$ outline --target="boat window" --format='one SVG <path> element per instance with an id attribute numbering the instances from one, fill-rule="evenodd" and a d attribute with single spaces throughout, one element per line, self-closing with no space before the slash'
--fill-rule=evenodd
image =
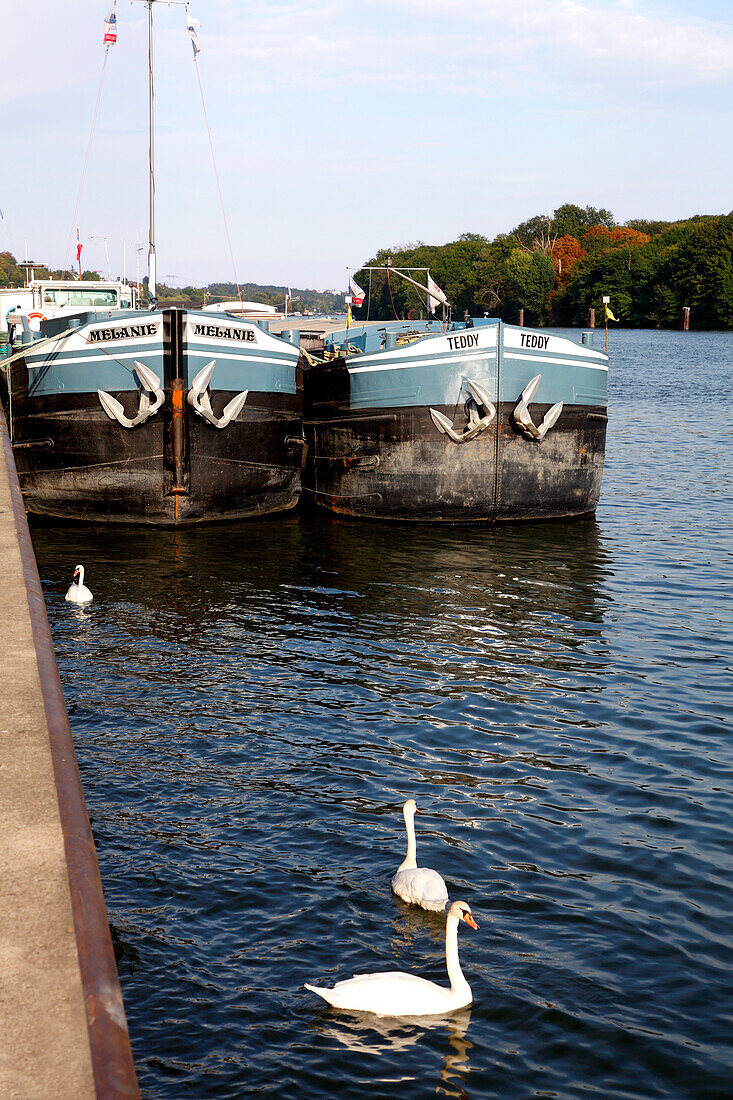
<path id="1" fill-rule="evenodd" d="M 44 288 L 42 296 L 43 305 L 62 307 L 113 307 L 117 305 L 117 290 L 111 289 L 95 288 L 93 284 L 86 284 L 73 287 Z"/>

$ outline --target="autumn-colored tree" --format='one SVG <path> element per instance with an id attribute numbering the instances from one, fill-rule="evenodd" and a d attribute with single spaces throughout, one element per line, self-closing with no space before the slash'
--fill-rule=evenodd
<path id="1" fill-rule="evenodd" d="M 595 241 L 602 242 L 604 246 L 608 246 L 611 238 L 611 232 L 607 227 L 599 225 L 593 225 L 585 232 L 580 239 L 584 246 L 588 247 L 593 245 Z"/>
<path id="2" fill-rule="evenodd" d="M 552 253 L 557 282 L 560 286 L 567 284 L 572 276 L 575 267 L 585 257 L 586 253 L 579 241 L 574 236 L 566 235 L 557 239 L 554 243 Z"/>
<path id="3" fill-rule="evenodd" d="M 621 244 L 628 246 L 639 246 L 650 243 L 651 237 L 647 234 L 636 230 L 627 226 L 619 226 L 610 231 L 610 238 L 614 243 Z"/>

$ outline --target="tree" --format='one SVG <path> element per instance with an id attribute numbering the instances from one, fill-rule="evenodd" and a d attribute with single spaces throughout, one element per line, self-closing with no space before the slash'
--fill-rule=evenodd
<path id="1" fill-rule="evenodd" d="M 555 241 L 552 251 L 553 260 L 555 268 L 558 285 L 567 285 L 579 262 L 585 257 L 586 252 L 575 236 L 565 235 Z"/>
<path id="2" fill-rule="evenodd" d="M 616 244 L 622 244 L 628 246 L 640 246 L 649 243 L 651 237 L 647 234 L 626 226 L 613 228 L 610 234 L 610 240 Z"/>
<path id="3" fill-rule="evenodd" d="M 23 287 L 26 283 L 26 271 L 20 267 L 12 253 L 3 251 L 0 255 L 0 286 L 7 287 Z M 47 268 L 41 264 L 35 268 L 36 277 L 41 279 L 50 277 Z"/>
<path id="4" fill-rule="evenodd" d="M 555 280 L 555 272 L 552 258 L 545 251 L 538 249 L 532 252 L 525 251 L 520 248 L 514 248 L 507 261 L 506 270 L 513 290 L 520 305 L 529 311 L 537 321 L 543 323 L 547 314 L 547 299 Z"/>
<path id="5" fill-rule="evenodd" d="M 539 214 L 521 223 L 512 230 L 511 235 L 519 244 L 530 249 L 534 248 L 536 242 L 549 232 L 551 220 L 550 216 L 546 214 Z"/>
<path id="6" fill-rule="evenodd" d="M 610 230 L 614 228 L 616 223 L 610 211 L 604 208 L 599 209 L 589 206 L 582 208 L 574 204 L 567 203 L 562 205 L 555 210 L 552 220 L 552 228 L 554 233 L 559 236 L 569 235 L 580 239 L 592 226 L 601 226 Z"/>
<path id="7" fill-rule="evenodd" d="M 671 227 L 674 223 L 663 221 L 651 221 L 643 219 L 633 219 L 626 222 L 627 227 L 643 233 L 650 237 L 655 236 Z"/>

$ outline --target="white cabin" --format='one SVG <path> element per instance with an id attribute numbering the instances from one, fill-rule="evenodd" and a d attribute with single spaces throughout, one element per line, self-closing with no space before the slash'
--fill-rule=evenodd
<path id="1" fill-rule="evenodd" d="M 113 311 L 137 308 L 137 296 L 135 287 L 118 281 L 101 281 L 32 279 L 25 288 L 0 288 L 0 330 L 19 329 L 22 323 L 21 316 L 25 317 L 31 330 L 38 331 L 42 320 L 66 314 L 72 314 L 87 310 Z"/>

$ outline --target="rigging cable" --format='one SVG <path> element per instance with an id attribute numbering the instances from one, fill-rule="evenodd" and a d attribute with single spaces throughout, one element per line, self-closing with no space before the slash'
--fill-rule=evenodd
<path id="1" fill-rule="evenodd" d="M 429 315 L 430 311 L 428 301 L 429 295 L 429 291 L 426 286 L 426 298 L 424 301 L 419 289 L 418 290 L 418 298 L 421 307 L 425 305 L 426 313 L 426 318 L 429 319 Z M 419 269 L 408 269 L 412 271 Z"/>
<path id="2" fill-rule="evenodd" d="M 395 320 L 399 320 L 393 298 L 391 285 L 390 278 L 390 272 L 389 267 L 386 268 L 387 278 L 387 283 L 389 291 L 391 303 L 394 314 Z"/>
<path id="3" fill-rule="evenodd" d="M 194 61 L 204 116 L 208 137 L 215 176 L 226 236 L 239 301 L 243 306 L 243 295 L 240 287 L 232 245 L 217 165 L 215 156 L 213 143 L 198 64 L 197 55 L 198 50 L 194 44 Z M 189 34 L 192 27 L 189 23 Z"/>
<path id="4" fill-rule="evenodd" d="M 64 263 L 64 271 L 69 270 L 70 255 L 73 242 L 74 229 L 77 224 L 78 215 L 86 176 L 91 149 L 96 126 L 110 45 L 106 46 L 100 80 L 89 138 L 73 217 L 68 237 Z"/>

